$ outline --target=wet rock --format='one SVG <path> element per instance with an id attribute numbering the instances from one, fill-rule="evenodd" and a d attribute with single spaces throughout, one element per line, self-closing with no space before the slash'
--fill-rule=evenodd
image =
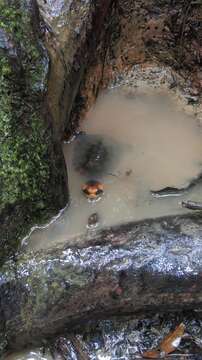
<path id="1" fill-rule="evenodd" d="M 69 240 L 65 245 L 31 254 L 18 256 L 14 261 L 10 261 L 3 266 L 0 276 L 0 331 L 2 344 L 7 343 L 7 348 L 19 348 L 29 344 L 41 344 L 42 339 L 51 337 L 64 331 L 73 332 L 73 326 L 84 326 L 89 321 L 96 321 L 100 318 L 143 311 L 166 312 L 175 311 L 190 309 L 201 310 L 202 304 L 202 289 L 201 285 L 202 263 L 201 257 L 202 249 L 202 219 L 199 214 L 195 215 L 173 216 L 146 220 L 108 228 L 95 233 L 89 232 Z M 152 347 L 148 344 L 147 349 Z"/>
<path id="2" fill-rule="evenodd" d="M 77 94 L 85 72 L 89 63 L 96 55 L 96 51 L 102 31 L 104 22 L 110 8 L 111 0 L 99 0 L 95 2 L 79 0 L 80 1 L 71 0 L 51 1 L 37 0 L 40 12 L 46 26 L 45 35 L 45 45 L 48 50 L 51 61 L 51 67 L 49 76 L 48 91 L 47 97 L 48 105 L 52 115 L 52 119 L 55 125 L 55 130 L 59 138 L 63 137 L 64 133 L 75 124 L 70 124 L 70 117 L 75 98 Z"/>
<path id="3" fill-rule="evenodd" d="M 201 2 L 199 1 L 186 4 L 183 0 L 177 1 L 157 1 L 139 0 L 135 2 L 131 0 L 120 0 L 118 4 L 115 1 L 109 25 L 106 31 L 106 37 L 103 36 L 101 45 L 97 51 L 97 56 L 90 65 L 81 86 L 77 99 L 79 104 L 79 95 L 86 99 L 83 103 L 87 104 L 81 112 L 81 116 L 95 100 L 99 91 L 108 87 L 110 83 L 115 83 L 115 78 L 117 83 L 131 81 L 127 78 L 124 74 L 136 66 L 142 66 L 142 70 L 152 64 L 162 67 L 169 67 L 184 79 L 191 79 L 192 84 L 189 84 L 189 90 L 192 85 L 199 90 L 201 89 L 201 82 L 197 74 L 200 69 L 201 30 L 200 27 Z M 176 87 L 176 81 L 169 84 L 172 88 Z"/>
<path id="4" fill-rule="evenodd" d="M 98 226 L 99 222 L 99 217 L 98 213 L 94 213 L 90 215 L 88 219 L 88 223 L 87 227 L 90 228 L 94 228 Z"/>

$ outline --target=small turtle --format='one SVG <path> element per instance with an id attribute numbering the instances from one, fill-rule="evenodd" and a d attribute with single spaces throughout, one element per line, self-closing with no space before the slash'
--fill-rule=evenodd
<path id="1" fill-rule="evenodd" d="M 98 213 L 94 213 L 90 215 L 88 219 L 88 222 L 87 227 L 90 228 L 94 228 L 98 226 L 99 222 L 99 217 Z"/>
<path id="2" fill-rule="evenodd" d="M 89 180 L 91 181 L 87 181 L 82 187 L 82 190 L 85 195 L 88 199 L 93 200 L 97 199 L 103 194 L 104 190 L 103 184 L 98 181 L 94 180 Z"/>

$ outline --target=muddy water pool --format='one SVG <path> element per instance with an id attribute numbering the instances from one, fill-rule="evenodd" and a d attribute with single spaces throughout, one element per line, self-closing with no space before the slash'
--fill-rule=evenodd
<path id="1" fill-rule="evenodd" d="M 202 200 L 202 188 L 199 181 L 187 191 L 180 191 L 176 189 L 186 188 L 202 171 L 202 129 L 194 117 L 184 113 L 179 107 L 174 99 L 166 93 L 155 91 L 144 91 L 133 93 L 118 89 L 101 95 L 80 126 L 80 134 L 64 145 L 64 154 L 68 172 L 70 196 L 70 204 L 57 219 L 43 229 L 35 229 L 29 238 L 24 241 L 28 249 L 36 249 L 48 247 L 58 242 L 62 242 L 75 235 L 91 230 L 87 226 L 89 216 L 96 213 L 98 218 L 97 229 L 123 222 L 186 212 L 181 206 L 181 201 L 186 199 L 197 200 Z M 102 182 L 104 189 L 104 195 L 97 201 L 89 201 L 81 191 L 83 184 L 89 180 L 96 180 Z M 173 188 L 177 191 L 166 191 L 160 196 L 154 196 L 151 191 L 157 191 L 165 188 Z M 88 152 L 96 152 L 92 157 Z"/>

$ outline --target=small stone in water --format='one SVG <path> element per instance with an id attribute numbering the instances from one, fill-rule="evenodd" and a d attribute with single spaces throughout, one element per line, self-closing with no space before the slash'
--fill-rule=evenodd
<path id="1" fill-rule="evenodd" d="M 94 213 L 90 215 L 88 219 L 88 228 L 92 228 L 97 226 L 99 222 L 99 217 L 98 213 Z"/>

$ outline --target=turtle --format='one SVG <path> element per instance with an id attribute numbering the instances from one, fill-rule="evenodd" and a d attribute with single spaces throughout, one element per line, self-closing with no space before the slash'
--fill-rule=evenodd
<path id="1" fill-rule="evenodd" d="M 94 200 L 99 198 L 104 192 L 104 187 L 102 183 L 96 180 L 88 180 L 82 187 L 82 191 L 87 198 L 91 200 Z"/>

